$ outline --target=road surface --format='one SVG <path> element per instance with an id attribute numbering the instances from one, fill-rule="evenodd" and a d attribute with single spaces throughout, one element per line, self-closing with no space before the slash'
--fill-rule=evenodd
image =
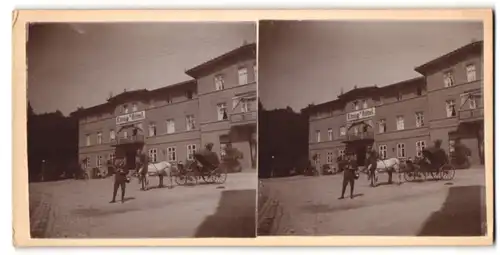
<path id="1" fill-rule="evenodd" d="M 370 188 L 366 175 L 362 174 L 355 186 L 354 199 L 338 200 L 341 192 L 342 175 L 313 177 L 300 176 L 261 180 L 268 193 L 260 197 L 271 198 L 279 202 L 279 215 L 275 217 L 274 227 L 270 235 L 371 235 L 410 236 L 476 236 L 486 234 L 485 180 L 484 169 L 477 168 L 465 170 L 457 170 L 455 177 L 452 181 L 428 181 L 417 183 L 408 183 L 387 185 L 383 184 L 375 188 Z M 387 175 L 381 174 L 378 181 L 383 183 L 387 181 Z M 349 186 L 346 192 L 349 198 Z M 392 179 L 397 182 L 397 177 Z"/>
<path id="2" fill-rule="evenodd" d="M 133 178 L 131 182 L 127 187 L 125 203 L 110 204 L 112 193 L 112 178 L 96 180 L 67 180 L 55 182 L 37 183 L 30 184 L 30 212 L 32 237 L 61 238 L 162 238 L 189 237 L 255 237 L 256 192 L 257 182 L 256 171 L 245 172 L 229 174 L 226 183 L 222 185 L 212 184 L 202 184 L 192 187 L 157 188 L 146 191 L 140 191 L 137 179 Z M 158 181 L 157 177 L 150 177 L 150 186 L 157 185 Z M 120 190 L 117 197 L 119 202 Z"/>

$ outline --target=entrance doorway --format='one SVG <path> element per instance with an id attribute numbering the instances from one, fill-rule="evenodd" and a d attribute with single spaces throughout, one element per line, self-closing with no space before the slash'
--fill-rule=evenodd
<path id="1" fill-rule="evenodd" d="M 358 166 L 364 166 L 366 163 L 368 150 L 372 148 L 373 144 L 373 140 L 370 140 L 366 139 L 364 140 L 358 140 L 354 141 L 346 142 L 346 151 L 352 153 L 354 153 L 356 157 L 356 162 Z"/>

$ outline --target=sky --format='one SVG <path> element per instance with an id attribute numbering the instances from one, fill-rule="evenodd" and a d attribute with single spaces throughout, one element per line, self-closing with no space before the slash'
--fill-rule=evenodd
<path id="1" fill-rule="evenodd" d="M 353 88 L 377 85 L 378 87 L 421 76 L 414 68 L 476 40 L 483 40 L 483 27 L 481 22 L 421 21 L 415 22 L 315 21 L 261 21 L 259 25 L 259 97 L 265 109 L 283 108 L 289 106 L 297 112 L 311 103 L 318 104 L 336 99 L 342 88 L 345 93 Z"/>
<path id="2" fill-rule="evenodd" d="M 241 23 L 205 23 L 81 23 L 35 24 L 30 27 L 27 46 L 28 72 L 28 99 L 36 113 L 52 112 L 58 110 L 67 115 L 80 107 L 89 107 L 104 103 L 110 93 L 116 95 L 126 90 L 146 89 L 150 90 L 188 80 L 193 79 L 185 74 L 186 70 L 241 46 L 244 42 L 251 43 L 256 42 L 256 24 L 251 22 Z"/>

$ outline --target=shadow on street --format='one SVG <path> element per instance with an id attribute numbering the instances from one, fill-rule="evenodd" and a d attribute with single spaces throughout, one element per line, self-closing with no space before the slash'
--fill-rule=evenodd
<path id="1" fill-rule="evenodd" d="M 256 190 L 232 190 L 230 191 L 223 191 L 215 214 L 208 216 L 200 226 L 196 229 L 195 237 L 256 237 Z"/>
<path id="2" fill-rule="evenodd" d="M 427 219 L 418 235 L 421 236 L 478 236 L 485 235 L 486 231 L 483 227 L 486 221 L 486 208 L 482 200 L 483 194 L 485 194 L 485 189 L 481 186 L 464 186 L 460 187 L 450 187 L 446 200 L 440 210 L 440 211 L 435 212 Z"/>

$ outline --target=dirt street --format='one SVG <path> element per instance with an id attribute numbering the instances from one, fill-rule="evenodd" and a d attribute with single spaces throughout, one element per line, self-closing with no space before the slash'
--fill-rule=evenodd
<path id="1" fill-rule="evenodd" d="M 281 214 L 275 226 L 280 226 L 271 235 L 397 235 L 416 236 L 420 235 L 429 236 L 469 236 L 485 234 L 486 211 L 485 200 L 485 180 L 484 169 L 457 170 L 455 177 L 452 181 L 428 181 L 417 183 L 407 182 L 400 185 L 395 184 L 387 185 L 383 184 L 375 188 L 369 187 L 366 175 L 362 174 L 355 186 L 355 199 L 338 200 L 341 192 L 342 175 L 313 177 L 298 176 L 263 180 L 263 184 L 268 192 L 267 196 L 279 201 Z M 379 176 L 379 182 L 387 182 L 387 175 L 383 174 Z M 346 192 L 349 198 L 349 187 Z"/>
<path id="2" fill-rule="evenodd" d="M 112 193 L 112 178 L 97 180 L 68 180 L 55 182 L 39 183 L 30 184 L 30 196 L 31 228 L 33 237 L 40 237 L 59 238 L 63 237 L 76 238 L 143 238 L 206 237 L 255 237 L 256 192 L 257 182 L 255 171 L 246 171 L 241 173 L 229 174 L 226 183 L 222 185 L 201 183 L 197 186 L 191 187 L 176 186 L 172 189 L 164 188 L 141 191 L 136 178 L 127 187 L 125 203 L 110 204 Z M 158 178 L 150 177 L 150 186 L 157 186 Z M 117 198 L 121 195 L 119 190 Z"/>

